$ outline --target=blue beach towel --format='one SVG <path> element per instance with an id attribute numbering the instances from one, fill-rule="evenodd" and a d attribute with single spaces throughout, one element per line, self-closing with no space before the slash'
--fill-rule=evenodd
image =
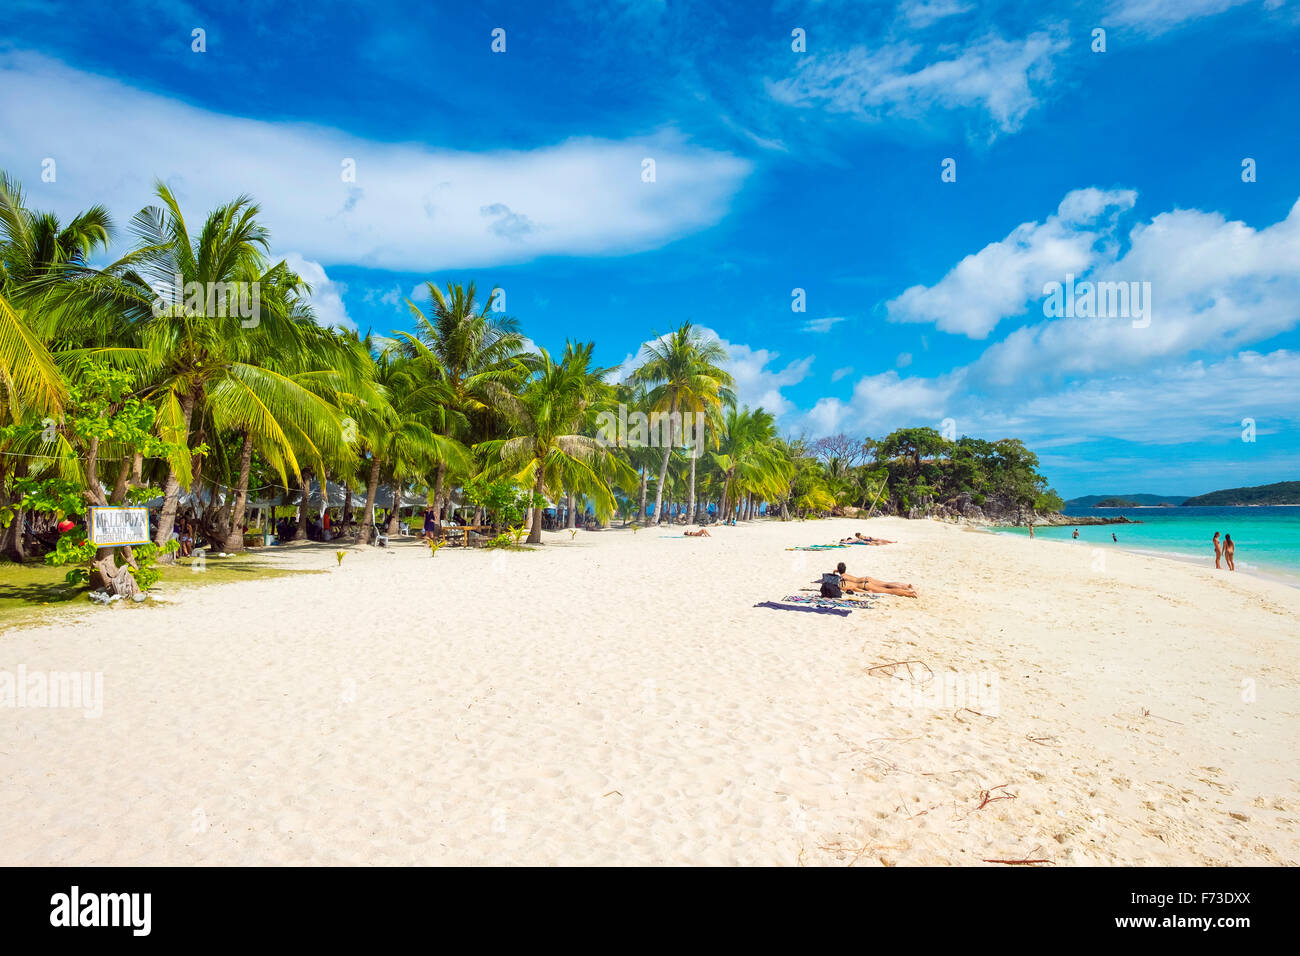
<path id="1" fill-rule="evenodd" d="M 862 609 L 874 607 L 874 602 L 866 600 L 837 599 L 811 595 L 789 595 L 781 599 L 784 603 L 792 603 L 812 605 L 822 607 L 830 607 L 854 609 Z"/>
<path id="2" fill-rule="evenodd" d="M 752 606 L 781 610 L 812 613 L 827 614 L 845 617 L 852 613 L 848 610 L 831 607 L 810 606 L 802 604 L 787 604 L 768 601 L 758 603 Z"/>

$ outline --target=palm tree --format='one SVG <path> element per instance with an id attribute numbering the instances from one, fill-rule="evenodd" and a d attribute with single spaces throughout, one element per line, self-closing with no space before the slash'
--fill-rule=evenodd
<path id="1" fill-rule="evenodd" d="M 718 443 L 719 451 L 710 456 L 723 475 L 722 513 L 728 515 L 744 497 L 759 493 L 766 500 L 776 500 L 788 486 L 792 471 L 776 436 L 774 416 L 760 408 L 753 410 L 744 408 L 729 410 L 722 422 L 722 430 Z"/>
<path id="2" fill-rule="evenodd" d="M 427 422 L 440 420 L 440 405 L 449 397 L 421 376 L 428 368 L 417 359 L 407 358 L 392 340 L 368 340 L 367 344 L 374 349 L 372 377 L 377 400 L 360 409 L 358 426 L 359 450 L 368 458 L 367 493 L 359 541 L 367 543 L 375 525 L 374 507 L 381 478 L 392 482 L 394 496 L 393 519 L 397 513 L 402 484 L 417 478 L 423 479 L 436 465 L 468 470 L 470 462 L 469 452 L 460 442 L 429 427 Z"/>
<path id="3" fill-rule="evenodd" d="M 725 404 L 734 404 L 734 382 L 730 374 L 718 366 L 728 358 L 719 341 L 707 339 L 687 320 L 677 331 L 644 345 L 642 365 L 632 374 L 632 381 L 651 389 L 648 396 L 652 411 L 667 414 L 670 434 L 663 450 L 655 504 L 655 524 L 662 522 L 663 493 L 670 455 L 677 439 L 675 432 L 678 416 L 685 414 L 707 414 Z M 691 474 L 688 497 L 688 520 L 694 520 L 695 468 L 696 453 L 691 460 Z"/>
<path id="4" fill-rule="evenodd" d="M 52 283 L 67 281 L 69 267 L 79 267 L 94 250 L 108 245 L 112 222 L 103 206 L 95 206 L 62 225 L 53 213 L 36 213 L 26 208 L 19 183 L 0 172 L 0 427 L 26 420 L 58 420 L 67 397 L 65 383 L 47 346 L 55 331 L 41 307 L 42 294 Z M 0 540 L 0 551 L 15 561 L 25 559 L 23 540 L 24 514 L 20 499 L 10 495 L 13 517 Z M 14 456 L 13 476 L 25 477 L 31 458 Z M 9 465 L 0 460 L 0 489 L 7 484 Z M 20 453 L 16 447 L 9 450 L 24 455 L 34 449 L 27 442 Z"/>
<path id="5" fill-rule="evenodd" d="M 282 263 L 266 268 L 267 233 L 257 222 L 259 207 L 243 195 L 211 212 L 198 236 L 192 236 L 175 195 L 160 181 L 155 190 L 163 205 L 142 209 L 132 220 L 140 247 L 84 281 L 88 289 L 67 303 L 91 314 L 125 312 L 132 335 L 126 342 L 69 351 L 133 370 L 147 385 L 144 390 L 158 410 L 158 434 L 183 449 L 169 458 L 156 542 L 162 546 L 171 535 L 182 485 L 190 487 L 199 476 L 211 442 L 220 441 L 222 431 L 247 432 L 284 481 L 301 473 L 299 457 L 319 463 L 325 454 L 337 452 L 342 437 L 337 407 L 263 360 L 266 355 L 301 346 L 306 336 L 300 317 L 284 311 L 297 301 L 289 292 L 301 284 Z M 247 298 L 264 287 L 269 295 L 255 302 L 258 315 L 245 317 L 224 298 L 226 294 Z"/>
<path id="6" fill-rule="evenodd" d="M 459 435 L 469 443 L 490 438 L 492 424 L 500 418 L 497 411 L 517 389 L 528 371 L 522 361 L 526 342 L 515 319 L 494 314 L 491 296 L 480 305 L 475 284 L 462 285 L 449 283 L 444 291 L 432 282 L 425 282 L 432 302 L 428 314 L 408 299 L 407 305 L 415 321 L 415 333 L 397 332 L 406 356 L 418 361 L 417 373 L 428 383 L 437 383 L 444 392 L 444 419 L 434 424 L 441 434 Z M 433 484 L 434 507 L 441 514 L 443 498 L 451 493 L 446 487 L 447 462 L 439 460 Z"/>
<path id="7" fill-rule="evenodd" d="M 484 472 L 493 478 L 508 474 L 515 482 L 532 488 L 535 496 L 558 495 L 560 489 L 568 487 L 590 499 L 602 520 L 616 508 L 611 481 L 635 482 L 635 473 L 596 439 L 581 432 L 589 426 L 595 398 L 609 370 L 591 366 L 593 343 L 579 345 L 569 342 L 559 363 L 543 348 L 531 363 L 533 371 L 519 396 L 507 404 L 513 438 L 488 440 L 475 446 L 488 464 Z M 528 542 L 541 544 L 541 506 L 534 506 Z"/>
<path id="8" fill-rule="evenodd" d="M 368 361 L 357 353 L 354 342 L 316 324 L 304 297 L 311 289 L 281 261 L 260 278 L 261 319 L 256 327 L 245 330 L 243 360 L 238 372 L 214 380 L 203 404 L 215 439 L 209 460 L 226 451 L 223 484 L 233 491 L 223 506 L 205 514 L 204 535 L 224 552 L 243 549 L 242 530 L 253 452 L 284 481 L 288 474 L 299 474 L 308 463 L 323 482 L 331 462 L 339 462 L 352 452 L 345 448 L 344 407 L 354 396 L 369 397 Z"/>

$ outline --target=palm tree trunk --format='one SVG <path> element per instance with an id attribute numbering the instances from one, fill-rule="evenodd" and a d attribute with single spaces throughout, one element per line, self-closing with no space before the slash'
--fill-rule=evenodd
<path id="1" fill-rule="evenodd" d="M 446 462 L 439 462 L 436 474 L 433 499 L 433 505 L 437 519 L 442 521 L 442 499 L 443 495 L 446 470 Z"/>
<path id="2" fill-rule="evenodd" d="M 346 482 L 345 487 L 345 499 L 340 532 L 346 533 L 349 520 L 351 516 L 352 504 L 352 497 L 351 478 L 349 477 Z"/>
<path id="3" fill-rule="evenodd" d="M 160 548 L 170 539 L 174 526 L 179 497 L 179 479 L 173 467 L 169 466 L 167 478 L 164 485 L 164 502 L 159 518 L 155 540 L 155 544 Z M 184 426 L 182 440 L 188 443 L 190 425 L 196 398 L 195 394 L 191 390 L 182 399 L 181 404 Z M 173 563 L 176 555 L 160 553 L 158 559 L 160 563 Z"/>
<path id="4" fill-rule="evenodd" d="M 400 522 L 401 498 L 401 489 L 399 484 L 394 477 L 392 486 L 393 490 L 393 506 L 390 510 L 387 529 L 386 533 L 390 536 L 396 536 L 398 532 Z"/>
<path id="5" fill-rule="evenodd" d="M 532 509 L 531 529 L 527 540 L 528 544 L 541 544 L 541 519 L 543 509 L 540 505 Z M 534 490 L 537 496 L 544 496 L 544 490 L 542 462 L 538 460 L 537 477 Z"/>
<path id="6" fill-rule="evenodd" d="M 688 488 L 687 513 L 687 525 L 695 523 L 695 513 L 696 459 L 696 449 L 693 448 L 688 451 L 691 455 L 689 483 Z"/>
<path id="7" fill-rule="evenodd" d="M 633 522 L 638 524 L 644 521 L 646 512 L 647 492 L 648 477 L 646 468 L 643 465 L 640 469 L 641 482 L 640 480 L 639 506 L 639 510 Z"/>
<path id="8" fill-rule="evenodd" d="M 655 526 L 662 523 L 662 506 L 668 466 L 675 439 L 675 427 L 674 418 L 676 410 L 676 399 L 670 402 L 669 415 L 669 435 L 664 450 L 656 493 L 655 510 L 654 508 Z"/>
<path id="9" fill-rule="evenodd" d="M 654 524 L 659 525 L 662 520 L 662 506 L 668 465 L 672 450 L 670 444 L 664 448 L 657 486 L 654 508 Z"/>
<path id="10" fill-rule="evenodd" d="M 21 495 L 15 493 L 13 497 L 14 503 L 14 516 L 9 526 L 5 531 L 3 537 L 3 552 L 5 556 L 14 561 L 20 563 L 25 560 L 25 550 L 23 540 L 23 531 L 25 519 L 25 510 L 20 507 Z M 14 469 L 14 479 L 25 477 L 27 473 L 27 459 L 19 458 Z M 0 484 L 3 484 L 3 471 L 0 469 Z"/>
<path id="11" fill-rule="evenodd" d="M 307 476 L 309 470 L 303 469 L 299 476 L 300 492 L 300 503 L 297 528 L 295 532 L 293 540 L 298 541 L 307 540 L 307 523 L 309 488 L 309 484 Z"/>
<path id="12" fill-rule="evenodd" d="M 369 544 L 371 533 L 374 527 L 374 509 L 379 479 L 380 463 L 377 458 L 372 458 L 371 467 L 367 483 L 367 495 L 363 513 L 363 521 L 360 531 L 359 544 Z"/>
<path id="13" fill-rule="evenodd" d="M 237 552 L 244 550 L 244 539 L 242 527 L 246 510 L 247 491 L 250 474 L 253 443 L 251 433 L 245 433 L 241 450 L 240 469 L 233 510 L 225 540 L 221 548 L 227 552 Z"/>
<path id="14" fill-rule="evenodd" d="M 576 527 L 576 518 L 574 510 L 575 506 L 575 497 L 572 491 L 568 491 L 566 505 L 566 527 L 572 529 Z"/>

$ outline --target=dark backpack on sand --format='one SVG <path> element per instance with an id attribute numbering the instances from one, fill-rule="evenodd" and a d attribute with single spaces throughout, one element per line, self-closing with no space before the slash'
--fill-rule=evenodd
<path id="1" fill-rule="evenodd" d="M 822 597 L 833 598 L 837 599 L 842 597 L 841 578 L 838 574 L 832 573 L 823 574 L 820 589 L 820 593 Z"/>

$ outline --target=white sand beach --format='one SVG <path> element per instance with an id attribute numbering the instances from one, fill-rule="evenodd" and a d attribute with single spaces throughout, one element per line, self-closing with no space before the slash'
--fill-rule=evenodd
<path id="1" fill-rule="evenodd" d="M 0 707 L 0 864 L 582 864 L 987 865 L 986 860 L 1045 860 L 1058 865 L 1300 864 L 1300 591 L 1277 582 L 1113 551 L 1097 569 L 1092 549 L 1070 543 L 999 536 L 930 521 L 758 522 L 689 540 L 667 530 L 548 533 L 541 552 L 429 551 L 412 542 L 352 552 L 339 567 L 330 546 L 278 549 L 275 558 L 326 573 L 186 589 L 168 607 L 93 609 L 0 634 L 0 670 L 103 672 L 103 716 L 70 709 Z M 886 597 L 845 617 L 753 607 L 795 592 L 842 559 L 853 573 L 916 584 L 920 599 Z M 829 541 L 856 530 L 899 542 L 813 554 L 784 547 Z M 906 660 L 936 676 L 909 699 L 904 668 L 869 668 Z M 979 699 L 942 694 L 946 673 L 980 685 Z"/>

